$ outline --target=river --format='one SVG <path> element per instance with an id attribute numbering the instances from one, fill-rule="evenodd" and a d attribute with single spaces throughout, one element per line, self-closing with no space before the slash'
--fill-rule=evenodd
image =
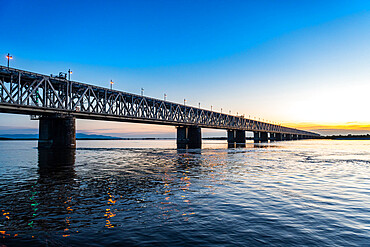
<path id="1" fill-rule="evenodd" d="M 228 149 L 226 141 L 205 141 L 202 150 L 177 150 L 175 140 L 109 141 L 79 140 L 75 151 L 51 152 L 37 150 L 37 141 L 0 141 L 0 242 L 7 246 L 157 246 L 299 246 L 370 246 L 370 140 L 308 140 L 277 142 L 264 144 L 247 143 L 246 148 Z"/>

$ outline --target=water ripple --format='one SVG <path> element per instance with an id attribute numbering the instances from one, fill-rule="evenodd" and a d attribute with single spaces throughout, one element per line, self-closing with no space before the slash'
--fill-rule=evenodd
<path id="1" fill-rule="evenodd" d="M 282 246 L 290 245 L 321 246 L 366 246 L 370 241 L 370 141 L 309 141 L 255 144 L 249 143 L 246 148 L 226 149 L 226 143 L 205 142 L 205 149 L 185 151 L 173 149 L 173 143 L 166 141 L 112 141 L 100 142 L 86 141 L 78 142 L 78 150 L 70 152 L 53 152 L 37 151 L 35 142 L 0 142 L 0 203 L 1 207 L 0 236 L 4 245 L 51 246 L 100 246 L 105 245 L 148 246 L 158 245 L 169 246 L 252 246 L 259 245 Z"/>

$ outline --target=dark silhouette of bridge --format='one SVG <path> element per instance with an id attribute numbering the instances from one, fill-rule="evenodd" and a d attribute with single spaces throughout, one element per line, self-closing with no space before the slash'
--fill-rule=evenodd
<path id="1" fill-rule="evenodd" d="M 241 116 L 236 116 L 184 105 L 157 99 L 100 87 L 68 80 L 65 76 L 49 76 L 22 70 L 0 66 L 0 112 L 31 115 L 31 118 L 39 120 L 39 148 L 75 148 L 76 144 L 75 131 L 75 118 L 155 124 L 177 126 L 177 142 L 178 148 L 201 148 L 201 128 L 208 128 L 225 129 L 228 133 L 228 142 L 230 146 L 245 146 L 246 138 L 245 131 L 252 131 L 254 135 L 254 141 L 258 142 L 290 140 L 317 138 L 319 134 L 255 120 L 245 118 Z"/>

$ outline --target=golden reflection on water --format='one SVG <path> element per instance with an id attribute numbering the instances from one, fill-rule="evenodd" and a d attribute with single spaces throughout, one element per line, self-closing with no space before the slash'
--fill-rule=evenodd
<path id="1" fill-rule="evenodd" d="M 107 204 L 108 208 L 105 209 L 105 213 L 104 216 L 106 217 L 106 221 L 105 226 L 107 228 L 114 228 L 115 226 L 111 223 L 111 219 L 116 216 L 116 214 L 112 212 L 115 211 L 112 208 L 113 206 L 116 202 L 114 195 L 112 195 L 109 191 L 107 192 L 109 199 L 108 197 Z M 112 189 L 108 187 L 108 190 L 110 190 Z"/>

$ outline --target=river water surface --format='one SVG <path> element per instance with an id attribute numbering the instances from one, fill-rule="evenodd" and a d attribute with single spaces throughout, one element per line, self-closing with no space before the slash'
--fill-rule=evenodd
<path id="1" fill-rule="evenodd" d="M 258 144 L 248 143 L 246 148 L 228 149 L 225 141 L 205 141 L 203 150 L 176 150 L 174 140 L 151 141 L 78 141 L 76 151 L 51 153 L 37 150 L 37 141 L 0 141 L 0 242 L 6 246 L 154 246 L 261 246 L 370 246 L 370 141 L 306 140 Z"/>

